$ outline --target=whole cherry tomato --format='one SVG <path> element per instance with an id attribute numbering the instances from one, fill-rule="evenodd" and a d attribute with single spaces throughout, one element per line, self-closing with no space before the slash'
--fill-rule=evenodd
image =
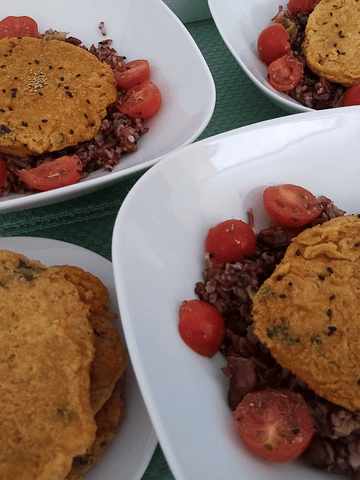
<path id="1" fill-rule="evenodd" d="M 283 25 L 279 23 L 274 23 L 263 30 L 260 34 L 258 38 L 258 49 L 259 55 L 262 61 L 268 65 L 269 65 L 275 60 L 283 56 L 290 51 L 291 47 L 290 40 L 290 36 Z"/>
<path id="2" fill-rule="evenodd" d="M 206 251 L 212 258 L 214 262 L 221 263 L 241 261 L 245 256 L 243 255 L 254 254 L 256 250 L 256 237 L 254 232 L 250 226 L 241 220 L 231 219 L 220 223 L 209 230 L 205 243 Z"/>
<path id="3" fill-rule="evenodd" d="M 180 319 L 178 328 L 181 337 L 186 344 L 198 354 L 209 357 L 213 356 L 219 349 L 223 341 L 225 328 L 223 318 L 220 313 L 215 307 L 208 303 L 197 299 L 182 302 L 180 307 L 179 314 Z"/>

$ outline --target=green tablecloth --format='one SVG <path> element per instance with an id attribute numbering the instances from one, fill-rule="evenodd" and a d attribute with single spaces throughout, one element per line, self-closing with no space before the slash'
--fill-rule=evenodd
<path id="1" fill-rule="evenodd" d="M 0 215 L 0 236 L 34 236 L 61 240 L 85 247 L 111 260 L 111 246 L 112 232 L 117 213 L 127 193 L 144 172 L 141 172 L 120 180 L 114 185 L 76 199 L 44 207 Z M 232 56 L 219 34 L 212 19 L 187 24 L 186 26 L 196 42 L 209 66 L 215 82 L 217 93 L 217 100 L 213 116 L 209 124 L 199 139 L 205 138 L 246 125 L 286 115 L 284 111 L 277 107 L 254 86 Z M 167 464 L 160 446 L 158 446 L 142 480 L 170 480 L 174 478 Z"/>

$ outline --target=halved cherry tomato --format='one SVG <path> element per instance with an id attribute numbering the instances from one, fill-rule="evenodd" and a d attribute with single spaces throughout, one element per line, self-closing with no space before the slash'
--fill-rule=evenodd
<path id="1" fill-rule="evenodd" d="M 259 36 L 257 44 L 258 48 L 259 55 L 262 61 L 269 65 L 275 60 L 283 56 L 290 51 L 291 47 L 290 40 L 290 36 L 283 25 L 279 23 L 276 23 L 269 26 L 262 31 Z"/>
<path id="2" fill-rule="evenodd" d="M 342 101 L 342 106 L 345 106 L 360 105 L 360 82 L 353 86 L 348 89 L 345 94 Z"/>
<path id="3" fill-rule="evenodd" d="M 0 160 L 0 187 L 1 187 L 5 184 L 7 177 L 7 167 L 6 162 L 1 159 Z"/>
<path id="4" fill-rule="evenodd" d="M 277 59 L 270 64 L 268 68 L 267 75 L 269 83 L 278 91 L 288 91 L 293 89 L 299 83 L 302 78 L 304 73 L 304 69 L 302 63 L 298 60 L 294 56 L 291 51 L 285 55 Z"/>
<path id="5" fill-rule="evenodd" d="M 220 313 L 215 307 L 208 303 L 194 298 L 193 300 L 185 301 L 181 304 L 179 312 L 180 319 L 178 328 L 181 337 L 186 344 L 197 353 L 203 356 L 211 357 L 218 351 L 224 339 L 224 334 L 225 328 L 223 318 Z"/>
<path id="6" fill-rule="evenodd" d="M 143 83 L 150 79 L 150 66 L 147 60 L 134 60 L 127 63 L 121 61 L 114 70 L 114 75 L 116 86 L 124 90 L 128 90 L 135 85 Z"/>
<path id="7" fill-rule="evenodd" d="M 263 201 L 265 208 L 269 214 L 279 225 L 287 227 L 301 227 L 309 223 L 319 216 L 323 208 L 314 195 L 309 191 L 302 187 L 285 183 L 284 185 L 269 187 L 263 192 Z"/>
<path id="8" fill-rule="evenodd" d="M 80 174 L 83 168 L 81 160 L 75 155 L 71 156 L 64 156 L 52 161 L 46 162 L 32 169 L 22 169 L 19 174 L 20 180 L 36 190 L 43 191 L 51 190 L 76 183 L 80 178 Z"/>
<path id="9" fill-rule="evenodd" d="M 239 404 L 234 413 L 235 427 L 244 444 L 254 453 L 268 460 L 281 463 L 288 462 L 298 457 L 310 443 L 313 433 L 313 424 L 309 410 L 302 396 L 297 393 L 279 389 L 267 389 L 248 393 Z"/>
<path id="10" fill-rule="evenodd" d="M 27 16 L 9 16 L 0 21 L 0 39 L 7 37 L 35 37 L 35 38 L 39 37 L 38 27 L 36 22 L 31 18 Z"/>
<path id="11" fill-rule="evenodd" d="M 211 256 L 214 262 L 219 263 L 234 262 L 241 261 L 244 257 L 244 255 L 256 253 L 256 237 L 254 232 L 250 226 L 241 220 L 231 219 L 222 222 L 210 229 L 206 238 L 205 243 L 206 252 Z"/>
<path id="12" fill-rule="evenodd" d="M 157 85 L 149 81 L 134 86 L 129 89 L 122 102 L 118 104 L 119 112 L 132 118 L 138 118 L 145 119 L 154 115 L 160 108 L 162 101 L 161 93 Z"/>
<path id="13" fill-rule="evenodd" d="M 287 7 L 288 10 L 291 15 L 294 15 L 298 13 L 307 12 L 311 12 L 314 8 L 317 3 L 321 0 L 289 0 Z"/>

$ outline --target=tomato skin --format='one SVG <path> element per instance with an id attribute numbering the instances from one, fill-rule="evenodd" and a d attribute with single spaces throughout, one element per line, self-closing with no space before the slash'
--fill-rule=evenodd
<path id="1" fill-rule="evenodd" d="M 294 228 L 301 227 L 311 222 L 321 214 L 323 208 L 314 195 L 309 191 L 302 187 L 285 183 L 284 185 L 269 187 L 263 192 L 263 201 L 265 208 L 269 214 L 279 225 Z"/>
<path id="2" fill-rule="evenodd" d="M 311 440 L 313 433 L 313 424 L 309 410 L 302 396 L 294 392 L 278 389 L 267 389 L 246 394 L 235 410 L 234 417 L 236 431 L 243 442 L 252 452 L 267 460 L 280 463 L 292 461 L 304 452 Z"/>
<path id="3" fill-rule="evenodd" d="M 31 18 L 27 16 L 9 16 L 0 21 L 0 39 L 8 37 L 23 37 L 25 36 L 38 38 L 39 36 L 38 27 L 36 22 Z"/>
<path id="4" fill-rule="evenodd" d="M 268 66 L 267 75 L 270 85 L 278 91 L 289 91 L 296 87 L 301 80 L 304 74 L 304 69 L 302 63 L 294 57 L 291 51 L 283 56 L 275 60 Z"/>
<path id="5" fill-rule="evenodd" d="M 0 187 L 2 187 L 5 183 L 7 179 L 7 166 L 5 161 L 0 158 Z"/>
<path id="6" fill-rule="evenodd" d="M 160 108 L 162 101 L 161 93 L 157 85 L 150 81 L 149 81 L 136 85 L 130 88 L 122 101 L 118 106 L 119 112 L 132 118 L 139 118 L 144 119 L 149 118 L 155 114 Z"/>
<path id="7" fill-rule="evenodd" d="M 114 70 L 114 75 L 116 86 L 124 90 L 128 90 L 135 85 L 143 83 L 150 79 L 150 66 L 147 60 L 134 60 L 127 63 L 123 62 L 119 63 Z"/>
<path id="8" fill-rule="evenodd" d="M 317 3 L 321 0 L 289 0 L 287 7 L 288 10 L 291 15 L 296 15 L 297 13 L 306 12 L 311 12 L 314 8 Z"/>
<path id="9" fill-rule="evenodd" d="M 186 344 L 197 353 L 203 356 L 210 357 L 214 355 L 219 349 L 224 339 L 224 335 L 225 329 L 224 320 L 219 311 L 212 305 L 197 299 L 185 301 L 181 304 L 179 311 L 179 323 L 178 328 L 181 337 Z"/>
<path id="10" fill-rule="evenodd" d="M 19 179 L 34 189 L 41 191 L 46 191 L 58 188 L 76 183 L 80 178 L 80 174 L 83 168 L 81 160 L 75 155 L 71 156 L 64 156 L 52 161 L 46 162 L 32 169 L 24 169 L 20 170 Z"/>
<path id="11" fill-rule="evenodd" d="M 242 261 L 245 255 L 254 254 L 256 251 L 256 237 L 254 232 L 250 226 L 241 220 L 230 219 L 222 222 L 210 229 L 206 238 L 205 243 L 206 252 L 210 255 L 215 263 L 222 263 Z"/>
<path id="12" fill-rule="evenodd" d="M 348 89 L 344 95 L 342 102 L 342 106 L 345 106 L 360 105 L 360 83 L 358 83 Z"/>
<path id="13" fill-rule="evenodd" d="M 257 44 L 258 48 L 259 55 L 262 61 L 268 65 L 277 59 L 283 56 L 290 51 L 291 47 L 290 40 L 290 36 L 283 25 L 279 23 L 276 23 L 269 26 L 262 31 L 259 36 Z"/>

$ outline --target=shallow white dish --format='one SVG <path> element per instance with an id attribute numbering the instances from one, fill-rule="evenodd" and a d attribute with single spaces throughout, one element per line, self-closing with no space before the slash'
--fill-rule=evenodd
<path id="1" fill-rule="evenodd" d="M 250 455 L 236 438 L 227 401 L 228 378 L 220 371 L 225 362 L 220 353 L 210 359 L 199 356 L 185 345 L 178 334 L 178 308 L 183 300 L 195 298 L 194 285 L 200 280 L 204 263 L 204 240 L 209 228 L 228 218 L 247 219 L 247 208 L 253 207 L 256 230 L 269 224 L 269 219 L 262 205 L 262 192 L 268 185 L 294 183 L 309 189 L 316 195 L 325 195 L 350 214 L 360 212 L 358 142 L 360 127 L 359 113 L 356 106 L 342 109 L 293 115 L 245 127 L 203 140 L 174 153 L 145 173 L 129 193 L 120 209 L 114 228 L 112 253 L 116 287 L 125 335 L 137 378 L 164 453 L 177 480 L 250 480 L 334 480 L 338 477 L 314 469 L 299 462 L 283 465 L 269 464 Z"/>
<path id="2" fill-rule="evenodd" d="M 292 99 L 284 93 L 276 91 L 268 82 L 266 77 L 267 71 L 266 65 L 260 60 L 257 50 L 257 40 L 260 33 L 266 27 L 271 24 L 271 19 L 277 14 L 279 5 L 286 7 L 288 0 L 207 0 L 212 16 L 222 38 L 233 55 L 245 72 L 258 88 L 273 101 L 289 113 L 312 111 L 312 109 L 304 106 Z"/>
<path id="3" fill-rule="evenodd" d="M 29 208 L 68 199 L 108 185 L 123 177 L 151 166 L 169 153 L 195 140 L 202 132 L 211 118 L 215 103 L 215 86 L 209 69 L 198 47 L 184 26 L 171 10 L 160 0 L 104 0 L 100 1 L 88 0 L 60 0 L 28 2 L 27 0 L 18 0 L 14 2 L 3 2 L 0 7 L 0 19 L 10 15 L 29 15 L 37 21 L 40 33 L 50 28 L 60 31 L 65 31 L 78 38 L 88 47 L 107 38 L 112 39 L 114 48 L 129 59 L 147 58 L 151 66 L 151 78 L 160 88 L 163 98 L 163 104 L 158 114 L 147 122 L 150 129 L 139 141 L 139 151 L 133 154 L 124 155 L 119 165 L 110 173 L 101 170 L 93 173 L 86 179 L 76 184 L 56 190 L 23 196 L 12 195 L 6 198 L 0 198 L 0 212 Z M 103 37 L 98 27 L 100 21 L 104 20 L 107 36 Z"/>
<path id="4" fill-rule="evenodd" d="M 157 444 L 157 438 L 136 380 L 132 365 L 130 363 L 126 368 L 126 400 L 127 406 L 126 415 L 120 425 L 119 431 L 100 462 L 86 476 L 86 480 L 117 480 L 121 479 L 134 480 L 140 480 L 148 465 Z M 64 242 L 49 239 L 30 237 L 5 237 L 0 239 L 0 249 L 6 249 L 26 256 L 31 259 L 38 260 L 48 266 L 66 264 L 79 267 L 95 275 L 108 287 L 112 302 L 111 307 L 112 311 L 119 313 L 116 296 L 113 272 L 111 262 L 93 252 L 78 246 Z M 115 323 L 124 342 L 124 335 L 119 317 Z"/>

